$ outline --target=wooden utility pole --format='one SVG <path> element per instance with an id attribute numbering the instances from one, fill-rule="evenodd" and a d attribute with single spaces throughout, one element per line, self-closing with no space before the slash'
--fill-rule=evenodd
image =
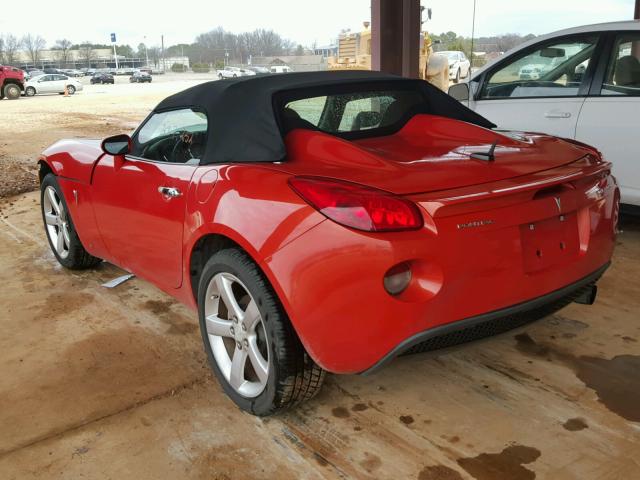
<path id="1" fill-rule="evenodd" d="M 640 19 L 640 0 L 636 0 L 635 7 L 634 19 Z"/>
<path id="2" fill-rule="evenodd" d="M 371 48 L 372 60 L 372 69 L 418 79 L 419 73 L 420 25 L 421 20 L 420 5 L 420 0 L 371 0 L 372 34 Z"/>

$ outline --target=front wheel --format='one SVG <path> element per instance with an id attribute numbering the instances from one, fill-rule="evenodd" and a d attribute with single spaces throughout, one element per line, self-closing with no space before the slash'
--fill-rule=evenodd
<path id="1" fill-rule="evenodd" d="M 459 68 L 456 73 L 455 79 L 454 82 L 459 84 L 461 76 L 461 71 Z"/>
<path id="2" fill-rule="evenodd" d="M 68 85 L 67 87 L 67 91 L 69 95 L 71 95 L 75 94 L 76 90 L 76 88 L 72 85 Z"/>
<path id="3" fill-rule="evenodd" d="M 4 87 L 3 94 L 6 97 L 10 100 L 20 99 L 19 98 L 21 94 L 21 90 L 19 86 L 15 84 L 8 84 Z"/>
<path id="4" fill-rule="evenodd" d="M 67 205 L 56 178 L 53 174 L 47 174 L 41 183 L 41 208 L 44 225 L 50 247 L 59 263 L 68 269 L 84 269 L 92 267 L 100 263 L 101 259 L 94 257 L 87 252 L 79 239 L 70 215 Z"/>
<path id="5" fill-rule="evenodd" d="M 325 373 L 307 354 L 270 285 L 255 263 L 242 250 L 231 248 L 216 252 L 205 265 L 200 279 L 198 293 L 198 306 L 201 331 L 205 348 L 211 367 L 226 393 L 241 409 L 260 416 L 269 415 L 311 398 L 320 390 Z"/>
<path id="6" fill-rule="evenodd" d="M 31 97 L 35 95 L 36 93 L 36 91 L 34 87 L 27 87 L 25 91 L 25 95 L 29 97 Z"/>

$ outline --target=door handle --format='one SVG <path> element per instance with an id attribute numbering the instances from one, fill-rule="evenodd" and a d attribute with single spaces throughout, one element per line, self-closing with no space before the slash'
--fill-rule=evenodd
<path id="1" fill-rule="evenodd" d="M 569 118 L 572 116 L 570 112 L 554 111 L 549 111 L 543 115 L 547 118 Z"/>
<path id="2" fill-rule="evenodd" d="M 181 192 L 177 188 L 171 187 L 162 186 L 158 187 L 159 194 L 160 192 L 164 197 L 168 199 L 175 198 L 181 196 Z"/>

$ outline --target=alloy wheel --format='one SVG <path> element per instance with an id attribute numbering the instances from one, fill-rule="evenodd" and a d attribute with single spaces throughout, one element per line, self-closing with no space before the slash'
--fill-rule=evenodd
<path id="1" fill-rule="evenodd" d="M 266 386 L 270 371 L 270 355 L 265 327 L 257 304 L 244 284 L 235 276 L 227 272 L 222 272 L 213 276 L 208 285 L 205 299 L 204 312 L 207 336 L 214 358 L 221 373 L 232 388 L 242 396 L 252 398 L 258 396 Z"/>
<path id="2" fill-rule="evenodd" d="M 53 187 L 49 186 L 45 189 L 43 204 L 44 216 L 47 234 L 58 255 L 62 258 L 67 258 L 69 254 L 70 238 L 70 227 L 66 211 L 62 201 Z"/>

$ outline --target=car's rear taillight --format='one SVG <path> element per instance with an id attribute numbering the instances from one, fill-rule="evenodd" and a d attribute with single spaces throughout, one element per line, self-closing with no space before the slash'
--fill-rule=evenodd
<path id="1" fill-rule="evenodd" d="M 316 177 L 293 177 L 289 181 L 292 188 L 307 202 L 328 218 L 342 225 L 363 231 L 380 232 L 411 230 L 420 229 L 423 225 L 423 218 L 417 206 L 412 202 L 384 191 L 352 183 Z"/>

